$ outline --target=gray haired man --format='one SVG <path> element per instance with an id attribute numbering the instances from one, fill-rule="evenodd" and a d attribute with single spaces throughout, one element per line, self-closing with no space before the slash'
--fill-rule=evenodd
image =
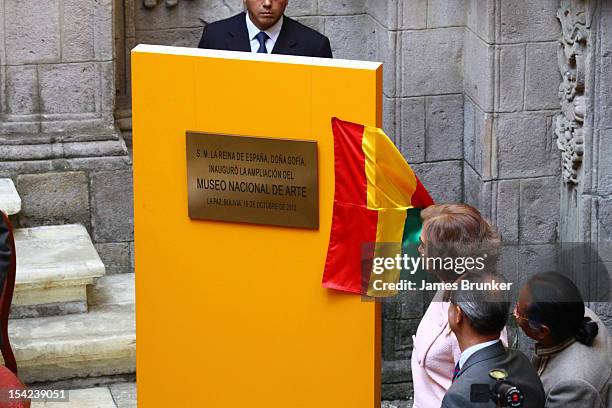
<path id="1" fill-rule="evenodd" d="M 500 290 L 485 290 L 463 289 L 471 285 L 463 285 L 460 281 L 469 281 L 475 287 L 491 286 L 500 280 L 499 276 L 483 273 L 477 274 L 467 273 L 460 278 L 454 290 L 447 293 L 447 297 L 450 302 L 448 313 L 449 326 L 456 336 L 462 353 L 453 373 L 453 382 L 442 402 L 442 408 L 491 407 L 501 406 L 487 393 L 499 383 L 499 379 L 494 378 L 496 373 L 507 375 L 506 380 L 518 388 L 519 393 L 508 397 L 522 400 L 522 407 L 539 408 L 544 406 L 544 391 L 537 373 L 526 356 L 517 350 L 505 348 L 499 339 L 501 332 L 506 324 L 509 313 L 508 293 Z"/>

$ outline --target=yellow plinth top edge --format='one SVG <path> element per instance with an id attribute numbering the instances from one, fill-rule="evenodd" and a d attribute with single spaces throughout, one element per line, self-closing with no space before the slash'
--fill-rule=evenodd
<path id="1" fill-rule="evenodd" d="M 203 49 L 197 48 L 166 46 L 160 45 L 140 44 L 132 49 L 132 53 L 153 53 L 186 56 L 197 56 L 213 58 L 243 60 L 244 61 L 258 61 L 282 63 L 328 67 L 370 70 L 374 71 L 383 66 L 381 62 L 362 61 L 341 59 L 336 59 L 309 57 L 295 56 L 275 54 L 263 54 L 244 52 Z"/>

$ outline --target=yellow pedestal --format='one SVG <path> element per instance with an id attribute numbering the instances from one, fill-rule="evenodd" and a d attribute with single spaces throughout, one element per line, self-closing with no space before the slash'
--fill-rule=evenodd
<path id="1" fill-rule="evenodd" d="M 375 302 L 364 302 L 359 296 L 323 289 L 321 283 L 331 224 L 334 187 L 333 139 L 330 122 L 332 116 L 369 125 L 381 125 L 382 66 L 376 63 L 214 51 L 158 46 L 140 45 L 132 51 L 134 195 L 138 403 L 140 407 L 273 408 L 347 408 L 376 407 L 380 400 L 380 307 Z M 311 230 L 196 220 L 188 218 L 186 168 L 186 130 L 228 134 L 318 140 L 320 229 Z"/>

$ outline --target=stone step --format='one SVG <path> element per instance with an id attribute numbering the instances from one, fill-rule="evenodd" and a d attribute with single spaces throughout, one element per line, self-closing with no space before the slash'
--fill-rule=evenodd
<path id="1" fill-rule="evenodd" d="M 118 383 L 109 385 L 109 387 L 117 408 L 137 408 L 137 389 L 136 382 L 126 382 L 122 383 Z"/>
<path id="2" fill-rule="evenodd" d="M 31 408 L 136 408 L 136 383 L 120 383 L 112 384 L 107 387 L 101 387 L 87 388 L 68 390 L 68 401 L 62 402 L 32 402 Z"/>
<path id="3" fill-rule="evenodd" d="M 135 331 L 134 274 L 122 274 L 102 277 L 89 291 L 92 296 L 88 313 L 12 320 L 9 323 L 9 335 L 18 366 L 20 379 L 26 383 L 57 381 L 67 379 L 106 376 L 135 372 Z"/>
<path id="4" fill-rule="evenodd" d="M 11 179 L 6 178 L 4 179 L 0 179 L 0 210 L 4 212 L 8 215 L 13 215 L 18 213 L 21 209 L 21 199 Z"/>
<path id="5" fill-rule="evenodd" d="M 31 408 L 117 408 L 110 391 L 107 387 L 98 387 L 100 388 L 95 388 L 71 390 L 68 391 L 68 401 L 45 402 L 35 401 L 31 403 Z"/>
<path id="6" fill-rule="evenodd" d="M 119 141 L 119 134 L 115 128 L 91 128 L 88 129 L 58 132 L 30 133 L 25 133 L 13 132 L 9 134 L 0 134 L 0 146 L 28 145 L 30 146 L 39 145 L 55 145 L 55 151 L 61 148 L 61 144 L 68 143 L 76 143 L 80 142 L 85 143 L 93 141 Z M 9 160 L 15 160 L 15 158 L 10 156 L 0 156 Z"/>
<path id="7" fill-rule="evenodd" d="M 63 402 L 32 402 L 31 408 L 137 408 L 136 397 L 136 383 L 130 382 L 111 384 L 108 386 L 68 390 L 68 397 L 69 401 Z"/>
<path id="8" fill-rule="evenodd" d="M 412 408 L 413 404 L 412 400 L 399 400 L 395 401 L 381 401 L 381 408 Z"/>
<path id="9" fill-rule="evenodd" d="M 47 226 L 19 229 L 14 231 L 17 259 L 16 281 L 11 312 L 11 318 L 37 317 L 87 312 L 87 285 L 93 284 L 97 279 L 105 274 L 105 268 L 84 226 L 74 225 Z"/>

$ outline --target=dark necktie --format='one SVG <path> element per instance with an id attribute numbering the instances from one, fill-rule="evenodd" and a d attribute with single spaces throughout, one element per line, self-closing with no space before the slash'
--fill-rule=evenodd
<path id="1" fill-rule="evenodd" d="M 454 369 L 453 374 L 452 381 L 454 381 L 459 373 L 460 372 L 460 368 L 459 363 L 458 361 Z"/>
<path id="2" fill-rule="evenodd" d="M 266 40 L 269 38 L 267 34 L 265 32 L 261 31 L 254 37 L 259 41 L 260 46 L 257 52 L 258 53 L 267 53 L 267 50 L 265 44 Z"/>

